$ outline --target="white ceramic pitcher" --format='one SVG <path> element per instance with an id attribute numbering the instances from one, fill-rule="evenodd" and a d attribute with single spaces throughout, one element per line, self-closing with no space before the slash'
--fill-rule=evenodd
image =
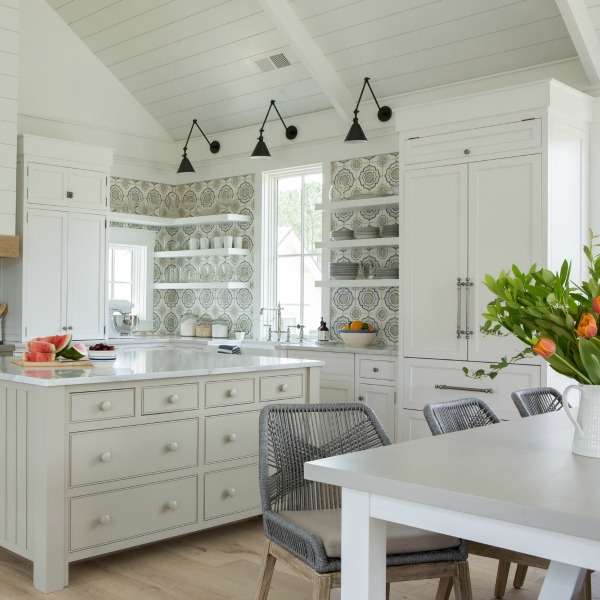
<path id="1" fill-rule="evenodd" d="M 584 456 L 600 458 L 600 385 L 571 385 L 566 388 L 562 396 L 562 401 L 566 414 L 575 426 L 575 431 L 572 448 L 573 453 Z M 579 409 L 577 419 L 573 415 L 567 401 L 567 395 L 574 390 L 579 391 L 580 395 Z"/>

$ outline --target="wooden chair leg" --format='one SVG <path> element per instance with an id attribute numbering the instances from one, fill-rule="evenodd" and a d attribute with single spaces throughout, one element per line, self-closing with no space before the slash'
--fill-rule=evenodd
<path id="1" fill-rule="evenodd" d="M 267 600 L 273 573 L 277 558 L 271 554 L 271 542 L 267 539 L 266 541 L 263 553 L 263 558 L 256 596 L 256 600 Z"/>
<path id="2" fill-rule="evenodd" d="M 593 571 L 588 570 L 585 577 L 580 596 L 580 600 L 592 600 L 592 587 L 591 576 Z"/>
<path id="3" fill-rule="evenodd" d="M 330 575 L 319 575 L 317 574 L 314 580 L 313 591 L 313 596 L 312 600 L 330 600 L 330 596 L 332 587 L 332 579 Z"/>
<path id="4" fill-rule="evenodd" d="M 510 566 L 510 562 L 501 560 L 499 562 L 496 581 L 494 595 L 497 598 L 503 598 L 505 594 L 508 578 Z"/>
<path id="5" fill-rule="evenodd" d="M 389 600 L 390 596 L 390 582 L 386 582 L 386 600 Z M 591 598 L 589 599 L 591 600 Z"/>
<path id="6" fill-rule="evenodd" d="M 457 565 L 458 573 L 454 578 L 454 592 L 456 600 L 473 600 L 469 569 L 469 565 L 467 561 L 456 562 Z"/>
<path id="7" fill-rule="evenodd" d="M 438 588 L 435 600 L 449 600 L 453 585 L 453 580 L 450 576 L 446 578 L 442 578 L 440 579 Z"/>
<path id="8" fill-rule="evenodd" d="M 521 564 L 517 564 L 513 584 L 514 588 L 521 588 L 524 584 L 528 568 L 528 566 Z"/>

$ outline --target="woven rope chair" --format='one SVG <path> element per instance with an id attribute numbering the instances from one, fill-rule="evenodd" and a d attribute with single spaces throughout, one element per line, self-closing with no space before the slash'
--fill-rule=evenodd
<path id="1" fill-rule="evenodd" d="M 517 409 L 522 417 L 528 417 L 557 411 L 562 409 L 562 396 L 556 389 L 549 387 L 542 387 L 538 388 L 530 388 L 512 392 L 511 397 Z M 532 565 L 525 563 L 518 563 L 513 582 L 514 587 L 520 588 L 523 586 L 528 568 L 528 566 L 535 566 L 547 568 L 548 562 L 543 559 L 538 559 L 546 563 L 541 565 L 538 564 Z M 591 600 L 592 596 L 591 581 L 591 571 L 588 572 L 584 581 L 584 586 L 582 592 L 582 598 Z"/>
<path id="2" fill-rule="evenodd" d="M 341 488 L 304 479 L 304 462 L 387 445 L 391 442 L 370 407 L 358 404 L 273 405 L 263 408 L 260 417 L 259 480 L 266 541 L 256 599 L 263 600 L 267 598 L 276 561 L 281 560 L 295 571 L 313 582 L 313 600 L 328 600 L 332 588 L 340 586 Z M 394 554 L 387 555 L 387 598 L 390 582 L 423 579 L 440 578 L 437 598 L 447 600 L 454 585 L 456 599 L 472 600 L 465 542 L 456 538 L 390 523 L 388 527 L 388 552 L 393 542 Z"/>
<path id="3" fill-rule="evenodd" d="M 510 395 L 517 409 L 522 417 L 527 417 L 542 414 L 559 410 L 562 408 L 562 396 L 556 389 L 548 387 L 542 387 L 538 388 L 532 388 L 515 391 Z"/>
<path id="4" fill-rule="evenodd" d="M 439 435 L 499 423 L 500 419 L 483 400 L 476 398 L 468 398 L 446 402 L 426 405 L 423 411 L 426 420 L 433 435 Z M 522 553 L 474 542 L 469 542 L 469 553 L 499 560 L 494 593 L 495 597 L 502 599 L 505 593 L 511 561 L 517 564 L 514 582 L 515 588 L 523 586 L 528 566 L 548 569 L 549 560 Z M 591 600 L 591 582 L 589 571 L 581 595 L 581 600 Z"/>

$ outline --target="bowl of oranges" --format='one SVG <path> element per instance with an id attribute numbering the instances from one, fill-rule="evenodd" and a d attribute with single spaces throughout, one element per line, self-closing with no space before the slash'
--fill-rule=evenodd
<path id="1" fill-rule="evenodd" d="M 373 343 L 376 337 L 377 331 L 372 325 L 356 320 L 338 330 L 338 333 L 343 342 L 350 347 L 365 347 Z"/>

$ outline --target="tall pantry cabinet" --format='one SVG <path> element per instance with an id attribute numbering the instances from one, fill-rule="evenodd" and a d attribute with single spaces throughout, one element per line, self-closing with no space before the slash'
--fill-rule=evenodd
<path id="1" fill-rule="evenodd" d="M 523 345 L 512 336 L 483 334 L 483 313 L 492 296 L 483 283 L 486 274 L 497 275 L 514 264 L 524 270 L 535 264 L 557 270 L 564 258 L 572 261 L 574 277 L 578 278 L 584 268 L 581 247 L 587 240 L 587 189 L 588 131 L 592 113 L 591 98 L 556 81 L 550 80 L 397 111 L 397 124 L 400 132 L 403 232 L 401 244 L 403 259 L 403 349 L 400 361 L 403 403 L 399 426 L 403 440 L 429 434 L 421 413 L 425 404 L 472 396 L 483 398 L 501 418 L 519 417 L 509 395 L 513 390 L 544 385 L 561 385 L 544 363 L 535 357 L 506 369 L 495 379 L 469 380 L 461 369 L 477 370 L 521 350 Z"/>
<path id="2" fill-rule="evenodd" d="M 18 186 L 17 226 L 23 241 L 22 260 L 4 266 L 2 274 L 2 289 L 10 307 L 6 322 L 5 333 L 7 340 L 18 341 L 40 336 L 67 333 L 80 340 L 105 338 L 106 252 L 109 172 L 113 157 L 112 149 L 26 135 L 21 135 L 18 141 Z"/>

